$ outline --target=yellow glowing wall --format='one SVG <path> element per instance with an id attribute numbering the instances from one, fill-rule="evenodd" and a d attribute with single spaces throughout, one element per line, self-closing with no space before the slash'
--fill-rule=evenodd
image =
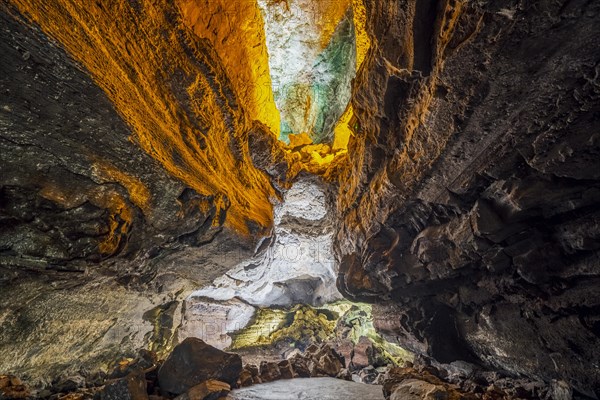
<path id="1" fill-rule="evenodd" d="M 261 41 L 262 28 L 254 16 L 232 20 L 228 27 L 234 33 L 227 37 L 236 42 L 248 30 L 256 29 L 257 40 L 225 44 L 222 32 L 213 30 L 213 36 L 203 31 L 221 24 L 198 27 L 211 18 L 211 7 L 223 2 L 199 2 L 181 1 L 179 7 L 169 0 L 141 1 L 11 0 L 19 9 L 59 42 L 91 75 L 112 101 L 118 111 L 134 130 L 132 140 L 159 162 L 173 175 L 203 195 L 215 195 L 216 203 L 227 209 L 227 224 L 241 232 L 248 232 L 248 221 L 252 221 L 254 227 L 267 229 L 272 224 L 272 208 L 269 199 L 274 197 L 274 191 L 265 175 L 253 167 L 249 157 L 245 135 L 249 127 L 249 117 L 266 118 L 270 126 L 276 125 L 274 110 L 262 110 L 256 102 L 257 94 L 251 90 L 244 92 L 254 79 L 266 79 L 264 71 L 264 44 L 253 50 L 248 47 Z M 221 61 L 227 59 L 227 54 L 218 55 L 215 50 L 230 52 L 239 45 L 239 54 L 224 64 L 233 70 L 225 70 Z M 243 59 L 257 55 L 263 58 L 244 64 Z M 138 191 L 141 205 L 146 201 L 143 191 Z M 251 112 L 248 116 L 242 109 L 245 104 Z M 232 64 L 237 60 L 241 62 L 235 69 Z M 112 175 L 123 180 L 119 174 L 112 171 Z M 211 36 L 205 40 L 197 36 Z M 187 27 L 193 27 L 196 35 Z"/>
<path id="2" fill-rule="evenodd" d="M 258 120 L 268 126 L 275 135 L 279 135 L 280 123 L 279 112 L 276 107 L 273 96 L 262 17 L 259 9 L 256 0 L 180 0 L 179 3 L 185 25 L 192 29 L 198 37 L 208 39 L 215 49 L 248 113 L 250 118 Z"/>

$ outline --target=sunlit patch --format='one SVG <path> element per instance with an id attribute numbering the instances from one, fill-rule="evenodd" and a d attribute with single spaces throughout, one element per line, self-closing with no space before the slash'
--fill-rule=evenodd
<path id="1" fill-rule="evenodd" d="M 332 142 L 336 123 L 347 107 L 351 94 L 351 81 L 355 75 L 356 65 L 356 36 L 352 2 L 348 0 L 324 1 L 300 0 L 275 1 L 267 0 L 258 0 L 265 23 L 266 41 L 269 54 L 269 64 L 275 101 L 281 115 L 281 128 L 280 139 L 289 144 L 289 135 L 306 133 L 314 143 Z"/>

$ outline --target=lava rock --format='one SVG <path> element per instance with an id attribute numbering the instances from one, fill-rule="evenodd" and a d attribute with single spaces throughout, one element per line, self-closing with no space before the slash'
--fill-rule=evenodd
<path id="1" fill-rule="evenodd" d="M 450 397 L 445 387 L 440 385 L 435 385 L 422 380 L 412 379 L 408 379 L 395 386 L 388 400 L 436 400 L 447 399 Z"/>
<path id="2" fill-rule="evenodd" d="M 224 382 L 216 380 L 208 380 L 189 389 L 186 393 L 176 397 L 175 400 L 215 400 L 227 396 L 231 389 L 230 385 Z"/>
<path id="3" fill-rule="evenodd" d="M 294 377 L 294 371 L 292 366 L 289 360 L 284 360 L 282 361 L 281 361 L 277 364 L 280 372 L 280 375 L 281 379 L 290 379 Z"/>
<path id="4" fill-rule="evenodd" d="M 315 368 L 314 372 L 318 375 L 322 374 L 326 376 L 334 377 L 338 375 L 340 371 L 344 366 L 344 361 L 342 357 L 331 347 L 327 344 L 324 344 L 319 350 L 312 358 L 316 361 Z"/>
<path id="5" fill-rule="evenodd" d="M 178 395 L 184 393 L 195 386 L 210 379 L 215 379 L 232 385 L 236 384 L 242 370 L 242 361 L 239 355 L 224 352 L 209 345 L 197 338 L 188 338 L 174 348 L 159 370 L 158 375 L 159 386 L 163 392 Z"/>
<path id="6" fill-rule="evenodd" d="M 281 373 L 277 363 L 272 362 L 262 361 L 260 367 L 260 377 L 263 382 L 270 382 L 281 378 Z"/>
<path id="7" fill-rule="evenodd" d="M 311 372 L 308 364 L 308 360 L 300 354 L 296 354 L 290 358 L 290 362 L 292 366 L 294 373 L 294 377 L 298 377 L 305 378 L 311 376 Z"/>
<path id="8" fill-rule="evenodd" d="M 364 336 L 360 336 L 358 343 L 354 347 L 352 359 L 352 364 L 353 368 L 358 369 L 364 368 L 375 363 L 375 350 L 372 341 L 368 338 Z"/>
<path id="9" fill-rule="evenodd" d="M 22 399 L 27 398 L 31 395 L 29 390 L 18 377 L 11 375 L 0 375 L 0 399 Z"/>
<path id="10" fill-rule="evenodd" d="M 102 391 L 100 396 L 101 400 L 148 400 L 147 387 L 144 373 L 140 370 L 131 373 L 125 377 L 114 382 L 107 384 Z"/>

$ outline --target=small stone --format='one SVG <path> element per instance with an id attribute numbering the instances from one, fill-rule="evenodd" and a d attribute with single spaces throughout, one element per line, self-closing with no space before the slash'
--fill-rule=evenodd
<path id="1" fill-rule="evenodd" d="M 356 369 L 364 368 L 374 363 L 374 358 L 375 352 L 372 341 L 368 338 L 364 336 L 360 336 L 358 343 L 354 347 L 351 365 Z"/>
<path id="2" fill-rule="evenodd" d="M 351 371 L 347 368 L 342 368 L 336 377 L 336 378 L 346 380 L 348 381 L 352 381 L 352 375 Z"/>
<path id="3" fill-rule="evenodd" d="M 190 389 L 185 393 L 175 398 L 175 400 L 216 400 L 225 396 L 229 393 L 231 389 L 230 385 L 224 382 L 219 381 L 215 380 L 208 380 L 195 386 Z"/>
<path id="4" fill-rule="evenodd" d="M 245 387 L 249 386 L 253 384 L 253 377 L 251 372 L 246 369 L 243 369 L 240 375 L 239 382 L 239 386 L 241 387 Z"/>
<path id="5" fill-rule="evenodd" d="M 131 373 L 124 378 L 120 379 L 105 386 L 101 393 L 100 400 L 148 400 L 147 388 L 144 373 L 140 370 Z"/>
<path id="6" fill-rule="evenodd" d="M 415 379 L 407 379 L 396 385 L 388 400 L 442 400 L 450 398 L 448 391 L 442 385 L 436 385 L 423 381 Z"/>
<path id="7" fill-rule="evenodd" d="M 0 375 L 0 389 L 2 389 L 9 386 L 11 381 L 10 377 L 5 375 Z"/>
<path id="8" fill-rule="evenodd" d="M 22 381 L 17 377 L 16 376 L 12 376 L 11 378 L 10 376 L 10 385 L 13 386 L 17 386 L 22 385 Z"/>
<path id="9" fill-rule="evenodd" d="M 245 367 L 245 369 L 249 371 L 253 377 L 256 376 L 258 376 L 260 372 L 259 373 L 259 368 L 257 365 L 253 364 L 247 364 Z"/>
<path id="10" fill-rule="evenodd" d="M 262 361 L 260 368 L 260 377 L 263 382 L 270 382 L 281 378 L 281 373 L 278 366 L 276 362 L 270 362 Z"/>
<path id="11" fill-rule="evenodd" d="M 281 378 L 282 379 L 291 379 L 294 377 L 294 373 L 293 368 L 289 360 L 283 360 L 277 364 L 280 372 Z"/>
<path id="12" fill-rule="evenodd" d="M 310 377 L 311 373 L 308 365 L 308 361 L 303 357 L 298 354 L 293 357 L 290 360 L 294 373 L 294 377 L 299 377 L 303 378 Z"/>

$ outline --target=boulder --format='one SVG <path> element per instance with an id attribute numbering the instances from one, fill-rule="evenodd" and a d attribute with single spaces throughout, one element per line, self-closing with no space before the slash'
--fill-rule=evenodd
<path id="1" fill-rule="evenodd" d="M 372 341 L 368 338 L 362 335 L 354 347 L 351 365 L 352 365 L 354 369 L 362 369 L 374 364 L 375 360 L 375 350 Z"/>
<path id="2" fill-rule="evenodd" d="M 189 337 L 174 348 L 159 370 L 158 375 L 159 385 L 163 394 L 179 395 L 184 393 L 195 386 L 210 379 L 219 380 L 235 387 L 242 370 L 242 361 L 239 355 L 224 352 L 209 345 L 199 339 Z"/>
<path id="3" fill-rule="evenodd" d="M 105 386 L 100 395 L 101 400 L 148 400 L 146 381 L 143 371 L 138 370 L 128 374 L 125 378 L 121 378 L 106 385 Z"/>
<path id="4" fill-rule="evenodd" d="M 348 381 L 352 381 L 352 374 L 350 370 L 346 368 L 343 368 L 338 374 L 336 377 L 338 379 L 346 380 Z"/>
<path id="5" fill-rule="evenodd" d="M 337 341 L 334 345 L 334 348 L 337 353 L 341 355 L 344 359 L 345 368 L 351 368 L 351 364 L 354 353 L 354 345 L 351 340 L 345 339 Z"/>
<path id="6" fill-rule="evenodd" d="M 414 379 L 408 379 L 396 385 L 389 398 L 389 400 L 443 400 L 451 398 L 449 393 L 444 386 L 432 384 L 425 381 Z"/>
<path id="7" fill-rule="evenodd" d="M 280 361 L 277 365 L 279 369 L 280 373 L 280 379 L 290 379 L 294 378 L 294 373 L 293 368 L 289 360 L 282 360 L 284 361 Z"/>
<path id="8" fill-rule="evenodd" d="M 299 354 L 295 354 L 294 356 L 290 358 L 290 362 L 292 366 L 294 373 L 294 377 L 299 377 L 303 378 L 310 377 L 311 375 L 307 359 L 303 357 L 303 356 Z"/>
<path id="9" fill-rule="evenodd" d="M 260 377 L 263 382 L 270 382 L 281 378 L 281 373 L 278 366 L 276 362 L 272 362 L 262 361 L 260 367 Z"/>
<path id="10" fill-rule="evenodd" d="M 249 386 L 253 384 L 253 376 L 251 372 L 246 368 L 244 368 L 240 374 L 239 381 L 239 386 L 241 387 L 245 387 Z"/>
<path id="11" fill-rule="evenodd" d="M 314 376 L 322 375 L 334 377 L 338 375 L 340 371 L 344 366 L 343 358 L 328 345 L 322 345 L 318 352 L 311 357 L 315 361 L 314 370 L 311 371 Z"/>
<path id="12" fill-rule="evenodd" d="M 371 365 L 369 366 L 364 368 L 358 372 L 358 375 L 362 383 L 370 384 L 374 384 L 378 377 L 379 376 L 379 372 Z"/>

